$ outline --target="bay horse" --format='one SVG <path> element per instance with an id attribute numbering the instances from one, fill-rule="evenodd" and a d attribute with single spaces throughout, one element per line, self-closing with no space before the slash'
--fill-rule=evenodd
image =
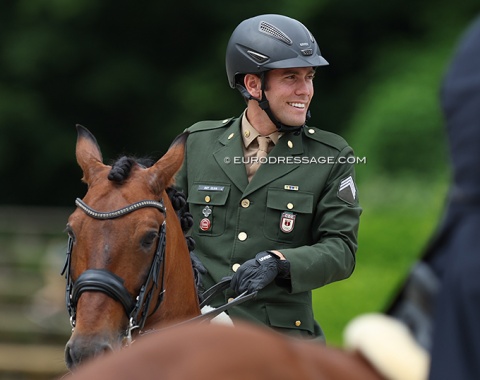
<path id="1" fill-rule="evenodd" d="M 76 159 L 83 172 L 83 180 L 88 186 L 85 198 L 76 200 L 77 209 L 69 216 L 66 230 L 69 236 L 67 257 L 63 273 L 67 279 L 66 300 L 72 326 L 72 334 L 65 347 L 65 360 L 68 368 L 73 369 L 87 360 L 107 352 L 117 350 L 127 343 L 143 329 L 148 330 L 201 315 L 200 308 L 188 246 L 175 210 L 165 190 L 173 183 L 173 177 L 182 165 L 187 134 L 182 134 L 175 139 L 166 154 L 148 168 L 125 157 L 112 166 L 103 163 L 102 154 L 95 138 L 85 127 L 77 125 Z"/>

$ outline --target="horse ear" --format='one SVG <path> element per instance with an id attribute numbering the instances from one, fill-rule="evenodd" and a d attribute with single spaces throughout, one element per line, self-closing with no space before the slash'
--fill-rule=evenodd
<path id="1" fill-rule="evenodd" d="M 173 177 L 181 167 L 184 159 L 185 147 L 186 142 L 189 132 L 183 132 L 174 139 L 166 154 L 155 163 L 148 171 L 154 175 L 153 182 L 156 188 L 159 186 L 158 190 L 162 190 L 169 186 L 173 183 Z"/>
<path id="2" fill-rule="evenodd" d="M 104 167 L 102 155 L 95 137 L 89 130 L 81 125 L 76 124 L 77 132 L 76 158 L 79 165 L 83 171 L 83 176 L 82 180 L 89 184 L 95 172 Z"/>

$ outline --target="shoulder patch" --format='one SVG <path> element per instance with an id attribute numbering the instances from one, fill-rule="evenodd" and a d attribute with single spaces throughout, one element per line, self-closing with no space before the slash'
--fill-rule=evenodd
<path id="1" fill-rule="evenodd" d="M 221 120 L 215 120 L 201 121 L 194 124 L 185 130 L 192 133 L 194 132 L 203 131 L 221 128 L 228 126 L 236 119 L 233 117 L 229 118 L 228 118 Z"/>
<path id="2" fill-rule="evenodd" d="M 337 193 L 338 198 L 351 205 L 355 204 L 356 200 L 356 194 L 357 192 L 355 184 L 353 179 L 352 176 L 348 176 L 348 177 L 341 180 L 339 186 Z"/>
<path id="3" fill-rule="evenodd" d="M 313 127 L 304 126 L 304 133 L 307 137 L 324 144 L 332 147 L 340 151 L 349 145 L 348 144 L 345 139 L 338 135 L 334 133 L 326 131 Z"/>

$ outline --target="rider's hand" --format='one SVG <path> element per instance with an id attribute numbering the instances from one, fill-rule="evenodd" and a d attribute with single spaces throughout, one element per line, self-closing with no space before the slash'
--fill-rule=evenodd
<path id="1" fill-rule="evenodd" d="M 286 260 L 282 260 L 275 254 L 269 251 L 263 251 L 258 253 L 255 258 L 247 261 L 241 265 L 233 276 L 231 283 L 231 287 L 238 295 L 246 291 L 249 293 L 262 289 L 274 280 L 277 276 L 281 278 L 287 278 L 290 273 L 290 263 Z"/>

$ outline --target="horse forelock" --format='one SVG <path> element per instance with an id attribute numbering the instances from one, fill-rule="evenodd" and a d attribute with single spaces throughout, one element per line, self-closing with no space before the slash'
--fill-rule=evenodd
<path id="1" fill-rule="evenodd" d="M 110 171 L 108 175 L 109 180 L 116 183 L 121 184 L 128 179 L 131 173 L 134 166 L 138 165 L 144 168 L 153 165 L 154 161 L 148 158 L 139 158 L 123 156 L 113 163 Z"/>

